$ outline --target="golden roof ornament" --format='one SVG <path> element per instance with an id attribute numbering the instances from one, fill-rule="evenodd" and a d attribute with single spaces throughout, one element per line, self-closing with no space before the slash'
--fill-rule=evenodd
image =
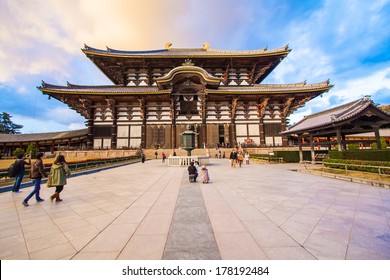
<path id="1" fill-rule="evenodd" d="M 202 45 L 203 45 L 203 47 L 206 51 L 210 48 L 210 44 L 208 42 L 204 42 Z"/>
<path id="2" fill-rule="evenodd" d="M 194 64 L 191 59 L 185 59 L 185 62 L 181 65 L 184 66 L 194 66 Z"/>
<path id="3" fill-rule="evenodd" d="M 172 45 L 172 43 L 171 42 L 167 42 L 165 45 L 165 49 L 169 49 Z"/>

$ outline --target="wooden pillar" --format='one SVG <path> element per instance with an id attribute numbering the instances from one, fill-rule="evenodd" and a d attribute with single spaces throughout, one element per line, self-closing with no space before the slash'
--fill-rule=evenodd
<path id="1" fill-rule="evenodd" d="M 313 136 L 314 135 L 310 134 L 310 140 L 311 156 L 311 160 L 312 164 L 315 164 L 315 156 L 314 145 L 314 141 Z"/>
<path id="2" fill-rule="evenodd" d="M 342 142 L 343 150 L 347 150 L 346 138 L 345 135 L 342 135 Z"/>
<path id="3" fill-rule="evenodd" d="M 302 135 L 298 135 L 298 141 L 299 151 L 299 155 L 300 163 L 303 163 L 303 157 L 302 142 Z"/>
<path id="4" fill-rule="evenodd" d="M 261 147 L 265 147 L 266 142 L 265 141 L 264 124 L 263 117 L 261 117 L 260 120 L 259 127 L 260 141 L 260 145 Z"/>
<path id="5" fill-rule="evenodd" d="M 341 128 L 337 128 L 336 131 L 337 137 L 338 147 L 338 151 L 342 151 L 343 150 L 342 141 L 342 137 L 340 129 Z"/>
<path id="6" fill-rule="evenodd" d="M 111 138 L 111 149 L 116 149 L 117 147 L 117 121 L 118 117 L 117 108 L 115 104 L 115 100 L 113 99 L 106 99 L 108 105 L 112 112 L 113 124 L 111 128 L 112 137 Z"/>
<path id="7" fill-rule="evenodd" d="M 208 148 L 214 143 L 208 143 L 207 140 L 207 134 L 206 115 L 207 106 L 206 101 L 206 95 L 205 95 L 201 97 L 201 123 L 202 121 L 201 128 L 201 134 L 202 140 L 201 138 L 202 144 L 205 143 L 207 148 Z"/>
<path id="8" fill-rule="evenodd" d="M 87 133 L 87 144 L 86 142 L 87 147 L 85 148 L 89 149 L 93 149 L 94 133 L 93 129 L 94 121 L 94 109 L 91 108 L 87 115 L 88 115 L 88 117 L 86 123 L 88 132 Z"/>
<path id="9" fill-rule="evenodd" d="M 171 126 L 171 143 L 172 155 L 177 146 L 176 135 L 177 131 L 176 126 L 176 114 L 175 105 L 175 101 L 174 97 L 171 97 L 170 102 L 170 108 Z"/>
<path id="10" fill-rule="evenodd" d="M 287 118 L 283 117 L 281 119 L 281 131 L 285 131 L 286 129 L 286 119 Z M 287 135 L 283 134 L 285 135 L 282 135 L 282 146 L 284 146 L 284 147 L 288 146 L 288 140 Z"/>
<path id="11" fill-rule="evenodd" d="M 230 146 L 234 148 L 236 145 L 235 125 L 235 116 L 238 99 L 239 98 L 233 98 L 231 102 L 230 111 L 230 120 L 231 118 L 230 127 L 230 137 L 229 135 L 230 141 Z"/>
<path id="12" fill-rule="evenodd" d="M 375 134 L 375 137 L 377 145 L 377 149 L 380 150 L 382 149 L 380 138 L 379 130 L 377 126 L 374 130 Z"/>
<path id="13" fill-rule="evenodd" d="M 142 121 L 141 130 L 141 147 L 144 149 L 146 149 L 147 141 L 147 134 L 146 115 L 146 107 L 145 102 L 143 98 L 139 98 L 138 100 L 140 108 L 140 116 Z"/>

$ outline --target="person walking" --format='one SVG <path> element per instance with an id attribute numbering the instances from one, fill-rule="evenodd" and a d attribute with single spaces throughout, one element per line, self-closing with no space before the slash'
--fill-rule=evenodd
<path id="1" fill-rule="evenodd" d="M 162 152 L 162 163 L 164 163 L 166 158 L 166 156 L 164 152 Z"/>
<path id="2" fill-rule="evenodd" d="M 71 173 L 69 168 L 66 163 L 65 158 L 63 155 L 59 155 L 54 162 L 51 167 L 50 173 L 51 179 L 51 185 L 48 187 L 56 187 L 55 193 L 51 196 L 50 197 L 51 203 L 55 199 L 56 202 L 61 202 L 60 194 L 62 191 L 67 182 L 67 177 L 69 177 Z"/>
<path id="3" fill-rule="evenodd" d="M 32 180 L 34 184 L 34 188 L 32 192 L 24 199 L 22 203 L 25 207 L 29 206 L 28 202 L 31 197 L 35 195 L 36 201 L 38 202 L 42 202 L 45 200 L 40 197 L 40 186 L 42 177 L 46 177 L 48 176 L 45 171 L 43 163 L 42 158 L 44 155 L 44 153 L 40 152 L 36 154 L 36 158 L 35 163 L 31 164 L 30 171 L 30 177 Z"/>
<path id="4" fill-rule="evenodd" d="M 145 155 L 146 154 L 142 153 L 141 158 L 141 162 L 144 163 L 146 158 L 145 159 Z"/>
<path id="5" fill-rule="evenodd" d="M 23 153 L 19 153 L 17 157 L 18 158 L 15 164 L 17 164 L 19 167 L 20 173 L 16 176 L 14 185 L 12 191 L 13 192 L 19 193 L 23 191 L 20 190 L 20 186 L 25 174 L 25 167 L 26 165 L 30 166 L 31 162 L 30 157 L 30 155 L 27 156 L 28 160 L 28 162 L 26 162 Z"/>
<path id="6" fill-rule="evenodd" d="M 241 167 L 244 159 L 244 157 L 241 151 L 240 151 L 237 156 L 237 160 L 239 167 Z"/>
<path id="7" fill-rule="evenodd" d="M 158 152 L 156 150 L 155 154 L 155 158 L 156 160 L 158 156 Z"/>
<path id="8" fill-rule="evenodd" d="M 237 159 L 237 154 L 235 150 L 233 149 L 230 154 L 229 158 L 231 163 L 231 167 L 234 168 L 235 168 L 236 163 Z"/>

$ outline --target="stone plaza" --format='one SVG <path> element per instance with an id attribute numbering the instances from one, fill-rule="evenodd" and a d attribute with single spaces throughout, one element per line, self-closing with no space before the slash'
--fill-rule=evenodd
<path id="1" fill-rule="evenodd" d="M 37 204 L 33 197 L 26 208 L 21 202 L 33 188 L 24 188 L 22 193 L 5 192 L 0 194 L 0 259 L 77 260 L 160 260 L 164 259 L 185 260 L 226 260 L 237 259 L 303 260 L 326 259 L 336 260 L 353 259 L 371 260 L 376 259 L 390 259 L 390 189 L 375 187 L 292 171 L 303 167 L 297 164 L 259 164 L 253 163 L 232 169 L 226 159 L 211 159 L 208 167 L 211 180 L 210 184 L 189 183 L 186 167 L 171 167 L 159 160 L 150 160 L 89 174 L 70 178 L 62 194 L 63 202 L 51 203 L 49 197 L 53 191 L 42 186 L 41 195 L 46 201 Z"/>

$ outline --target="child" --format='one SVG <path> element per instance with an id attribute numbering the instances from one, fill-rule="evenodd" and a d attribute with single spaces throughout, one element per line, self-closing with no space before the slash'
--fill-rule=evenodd
<path id="1" fill-rule="evenodd" d="M 208 170 L 205 165 L 202 165 L 200 179 L 201 177 L 201 181 L 204 183 L 208 183 L 210 180 Z"/>

